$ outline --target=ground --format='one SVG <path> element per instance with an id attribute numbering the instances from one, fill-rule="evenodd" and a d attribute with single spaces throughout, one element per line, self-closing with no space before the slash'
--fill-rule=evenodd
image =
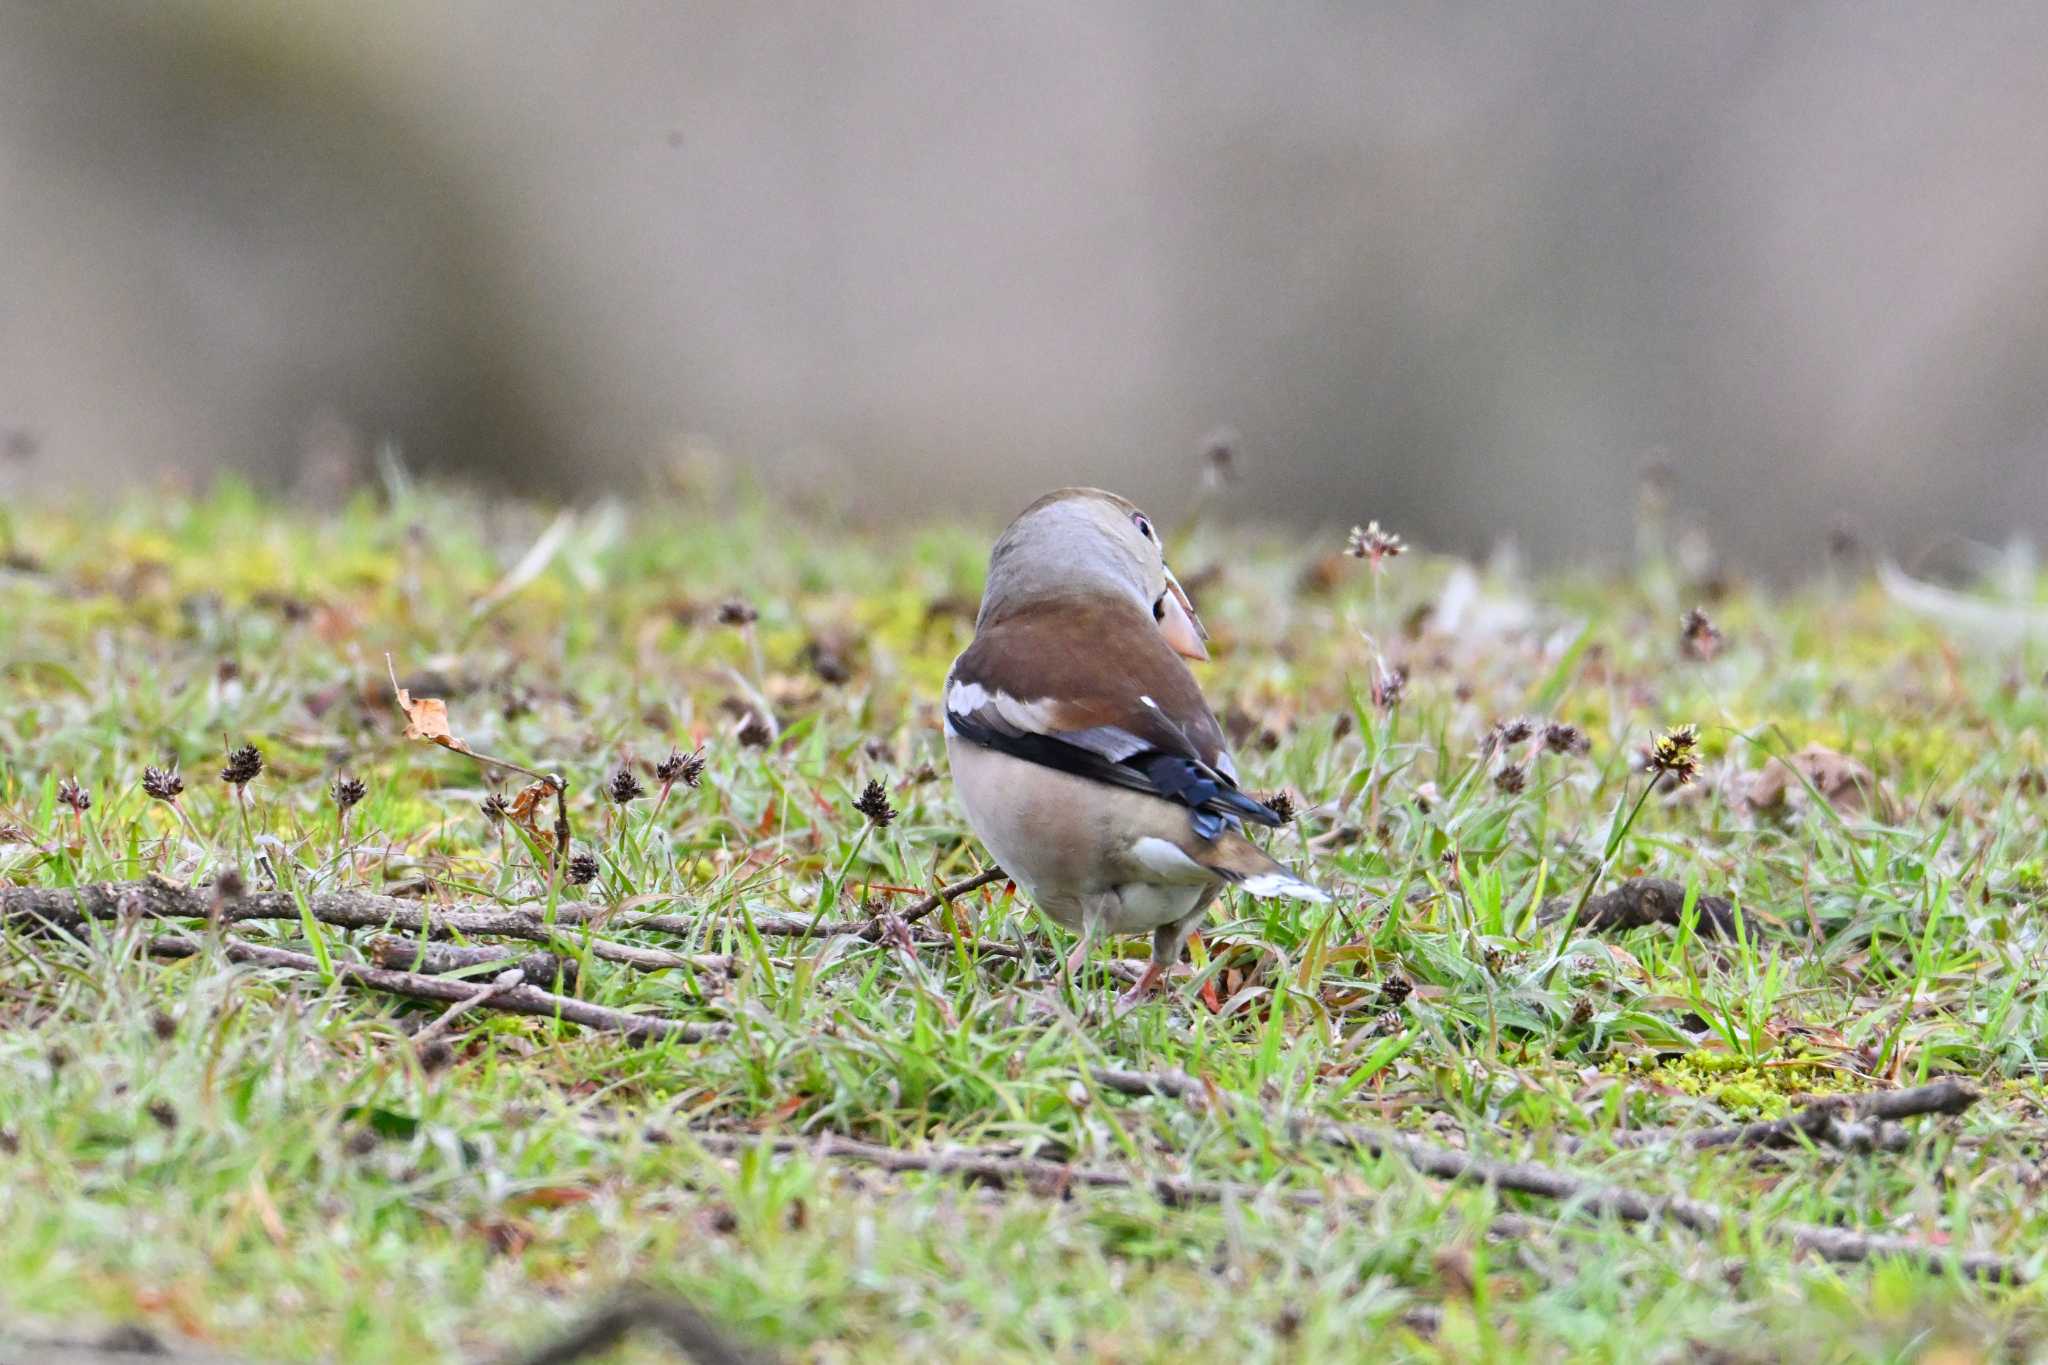
<path id="1" fill-rule="evenodd" d="M 1949 1254 L 1996 1253 L 2030 1281 L 2046 1268 L 2042 1173 L 2044 650 L 1960 637 L 1897 605 L 1853 554 L 1796 592 L 1690 578 L 1654 548 L 1617 570 L 1534 581 L 1427 556 L 1232 530 L 1216 507 L 1168 540 L 1217 655 L 1197 672 L 1234 738 L 1247 787 L 1292 801 L 1270 851 L 1336 894 L 1331 907 L 1223 898 L 1168 999 L 1118 1013 L 1116 977 L 1147 945 L 1107 944 L 1077 983 L 1056 973 L 1068 940 L 999 879 L 906 927 L 873 918 L 984 866 L 947 786 L 934 706 L 948 662 L 967 641 L 991 526 L 862 530 L 744 496 L 716 501 L 672 489 L 571 514 L 398 485 L 316 513 L 232 487 L 84 508 L 0 512 L 0 891 L 161 878 L 192 886 L 237 873 L 247 894 L 388 893 L 412 907 L 536 907 L 585 1002 L 718 1028 L 656 1041 L 478 1007 L 415 1039 L 445 1008 L 347 979 L 376 935 L 303 916 L 223 925 L 122 916 L 63 927 L 8 918 L 0 960 L 0 1325 L 27 1335 L 130 1323 L 242 1358 L 485 1359 L 536 1346 L 624 1282 L 681 1295 L 747 1346 L 805 1360 L 1994 1359 L 2043 1349 L 2042 1290 L 1966 1276 Z M 1967 1113 L 1909 1119 L 1878 1148 L 1627 1145 L 1627 1131 L 1782 1117 L 1821 1094 L 1863 1095 L 1946 1077 L 1982 1091 Z M 1402 1155 L 1317 1140 L 1326 1119 L 1725 1209 L 1721 1231 L 1620 1221 L 1563 1201 L 1422 1175 Z M 482 809 L 532 779 L 405 733 L 391 675 L 477 752 L 563 777 L 579 885 L 551 858 L 552 796 L 526 823 Z M 1817 1260 L 1779 1235 L 1794 1221 L 1893 1234 L 1933 1247 L 1932 1262 Z M 1626 929 L 1572 907 L 1642 875 L 1686 888 L 1664 922 Z M 974 1147 L 995 1165 L 974 1176 L 886 1170 L 830 1137 L 919 1154 Z M 598 943 L 734 957 L 733 966 L 640 970 L 594 954 Z M 1201 1095 L 1126 1094 L 1110 1069 L 1194 1076 Z M 230 960 L 235 942 L 295 949 L 321 965 L 307 972 Z M 1692 897 L 1726 897 L 1735 934 L 1717 938 Z M 253 779 L 220 779 L 240 745 L 260 751 Z M 176 766 L 183 792 L 152 796 L 144 769 Z M 869 937 L 791 933 L 815 922 L 879 926 Z M 345 813 L 334 796 L 343 775 L 366 789 Z M 1755 774 L 1816 745 L 1797 773 Z M 701 747 L 702 773 L 658 766 Z M 648 1339 L 618 1358 L 673 1359 Z"/>

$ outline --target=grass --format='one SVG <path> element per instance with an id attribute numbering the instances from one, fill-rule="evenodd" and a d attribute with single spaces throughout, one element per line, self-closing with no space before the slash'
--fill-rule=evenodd
<path id="1" fill-rule="evenodd" d="M 312 977 L 145 953 L 155 926 L 106 923 L 80 940 L 7 929 L 0 951 L 0 1322 L 139 1321 L 256 1358 L 471 1359 L 528 1348 L 626 1280 L 679 1291 L 742 1340 L 794 1359 L 1884 1359 L 1995 1359 L 2045 1349 L 2043 1294 L 1896 1264 L 1826 1265 L 1739 1230 L 1723 1238 L 1569 1216 L 1546 1202 L 1425 1180 L 1401 1163 L 1296 1141 L 1290 1115 L 1352 1119 L 1728 1207 L 1756 1223 L 1793 1219 L 1896 1232 L 2043 1265 L 2044 993 L 2043 657 L 1953 644 L 1850 574 L 1783 597 L 1737 588 L 1708 606 L 1727 639 L 1710 660 L 1681 655 L 1678 623 L 1694 592 L 1656 558 L 1623 575 L 1485 584 L 1527 620 L 1478 610 L 1453 634 L 1422 623 L 1454 567 L 1409 553 L 1380 576 L 1297 543 L 1196 525 L 1174 551 L 1216 639 L 1202 682 L 1235 737 L 1248 787 L 1291 792 L 1303 816 L 1270 840 L 1274 853 L 1340 893 L 1333 908 L 1224 898 L 1176 999 L 1117 1016 L 1100 975 L 1070 991 L 1052 980 L 1067 940 L 998 883 L 934 918 L 955 941 L 933 949 L 756 935 L 762 916 L 872 912 L 981 865 L 947 787 L 934 707 L 947 664 L 966 642 L 991 526 L 860 532 L 768 507 L 657 497 L 563 521 L 546 561 L 511 572 L 554 513 L 422 488 L 310 515 L 228 484 L 205 496 L 1 514 L 0 885 L 61 886 L 150 875 L 530 906 L 584 898 L 698 920 L 698 939 L 607 929 L 616 940 L 745 957 L 733 981 L 582 960 L 580 994 L 601 1004 L 732 1026 L 718 1042 L 638 1046 L 551 1020 L 475 1013 L 456 1027 L 452 1060 L 422 1055 L 407 1036 L 439 1010 Z M 1919 1120 L 1902 1152 L 1692 1153 L 1614 1148 L 1606 1132 L 1782 1115 L 1806 1097 L 1945 1077 L 1972 1079 L 1986 1098 L 1962 1118 Z M 996 1188 L 761 1148 L 712 1156 L 689 1132 L 845 1136 L 916 1150 L 962 1143 L 1258 1186 L 1224 1205 L 1171 1206 L 1139 1191 Z M 576 847 L 598 862 L 591 885 L 566 888 L 481 801 L 526 779 L 401 735 L 385 657 L 415 694 L 447 698 L 453 731 L 481 751 L 565 776 Z M 1743 934 L 1723 945 L 1682 926 L 1598 934 L 1537 912 L 1578 900 L 1611 850 L 1602 884 L 1654 873 L 1736 902 Z M 1889 794 L 1888 811 L 1837 810 L 1801 787 L 1785 812 L 1747 810 L 1742 775 L 1813 743 L 1868 764 Z M 1093 1066 L 1186 1070 L 1245 1103 L 1206 1109 L 1101 1090 Z M 1702 780 L 1647 796 L 1635 754 L 1678 723 L 1701 728 Z M 609 778 L 703 744 L 702 784 L 614 805 Z M 308 920 L 237 931 L 343 962 L 368 938 Z M 263 751 L 243 809 L 217 771 L 243 742 Z M 176 808 L 141 791 L 143 768 L 178 761 L 187 787 Z M 1550 721 L 1580 727 L 1591 752 L 1526 755 Z M 1397 706 L 1369 699 L 1379 651 L 1409 672 Z M 1529 714 L 1539 735 L 1504 755 L 1485 743 L 1499 720 Z M 344 772 L 368 787 L 344 830 L 329 787 Z M 879 779 L 897 818 L 877 827 L 854 804 Z M 765 746 L 737 736 L 763 700 L 780 728 Z M 1017 960 L 972 955 L 972 935 L 1023 948 Z M 1513 1211 L 1539 1226 L 1496 1240 L 1487 1225 Z M 722 625 L 719 605 L 737 597 L 760 619 Z"/>

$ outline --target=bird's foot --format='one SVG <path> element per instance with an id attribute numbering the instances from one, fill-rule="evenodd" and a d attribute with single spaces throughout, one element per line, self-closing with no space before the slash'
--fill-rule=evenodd
<path id="1" fill-rule="evenodd" d="M 1150 998 L 1157 993 L 1168 970 L 1157 961 L 1149 962 L 1134 984 L 1118 997 L 1119 1010 L 1128 1009 Z"/>

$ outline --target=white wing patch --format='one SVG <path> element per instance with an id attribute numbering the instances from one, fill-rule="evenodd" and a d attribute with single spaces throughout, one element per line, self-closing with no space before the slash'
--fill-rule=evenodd
<path id="1" fill-rule="evenodd" d="M 1023 701 L 997 689 L 990 689 L 977 682 L 956 680 L 949 685 L 945 707 L 950 716 L 977 717 L 986 722 L 997 721 L 1015 733 L 1048 734 L 1054 708 L 1049 701 Z"/>
<path id="2" fill-rule="evenodd" d="M 1190 857 L 1172 841 L 1147 835 L 1134 841 L 1130 849 L 1132 856 L 1150 873 L 1165 880 L 1179 882 L 1212 882 L 1216 880 L 1215 874 Z"/>
<path id="3" fill-rule="evenodd" d="M 1330 900 L 1327 893 L 1316 887 L 1290 875 L 1282 873 L 1264 873 L 1247 878 L 1239 884 L 1241 890 L 1255 897 L 1275 897 L 1320 903 Z"/>

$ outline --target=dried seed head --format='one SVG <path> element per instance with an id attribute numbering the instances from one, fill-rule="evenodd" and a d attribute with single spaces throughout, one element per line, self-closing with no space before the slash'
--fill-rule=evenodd
<path id="1" fill-rule="evenodd" d="M 847 657 L 848 645 L 835 633 L 807 640 L 800 656 L 822 682 L 835 685 L 849 681 L 853 675 L 853 669 Z"/>
<path id="2" fill-rule="evenodd" d="M 1362 528 L 1353 526 L 1347 541 L 1346 553 L 1353 557 L 1367 560 L 1374 572 L 1380 571 L 1384 561 L 1403 554 L 1407 547 L 1399 535 L 1383 529 L 1374 519 Z"/>
<path id="3" fill-rule="evenodd" d="M 212 888 L 216 900 L 222 904 L 231 904 L 239 901 L 246 893 L 246 884 L 239 870 L 231 868 L 222 871 L 215 880 Z"/>
<path id="4" fill-rule="evenodd" d="M 175 764 L 168 768 L 146 767 L 142 783 L 145 794 L 153 799 L 166 802 L 173 802 L 182 794 L 184 787 L 183 779 Z"/>
<path id="5" fill-rule="evenodd" d="M 1694 607 L 1683 614 L 1680 625 L 1680 647 L 1683 657 L 1702 662 L 1710 660 L 1718 653 L 1723 639 L 1722 634 L 1700 607 Z"/>
<path id="6" fill-rule="evenodd" d="M 1545 745 L 1551 752 L 1562 755 L 1576 755 L 1589 752 L 1591 746 L 1589 738 L 1576 725 L 1554 722 L 1545 726 L 1544 737 Z"/>
<path id="7" fill-rule="evenodd" d="M 366 784 L 361 780 L 351 775 L 344 774 L 336 777 L 330 787 L 330 794 L 336 806 L 343 811 L 347 811 L 364 800 L 367 794 Z"/>
<path id="8" fill-rule="evenodd" d="M 1535 732 L 1534 722 L 1526 717 L 1514 717 L 1497 722 L 1495 733 L 1499 742 L 1504 745 L 1516 745 L 1526 742 Z"/>
<path id="9" fill-rule="evenodd" d="M 149 1117 L 166 1131 L 175 1130 L 178 1124 L 178 1114 L 176 1109 L 168 1100 L 158 1099 L 150 1103 L 146 1108 Z"/>
<path id="10" fill-rule="evenodd" d="M 774 729 L 760 713 L 749 708 L 734 736 L 742 746 L 751 748 L 764 747 L 774 739 Z"/>
<path id="11" fill-rule="evenodd" d="M 1402 699 L 1409 674 L 1406 666 L 1397 666 L 1391 669 L 1376 666 L 1371 685 L 1371 698 L 1375 708 L 1383 711 L 1393 709 Z"/>
<path id="12" fill-rule="evenodd" d="M 1297 809 L 1291 795 L 1285 790 L 1274 792 L 1270 797 L 1263 798 L 1263 802 L 1278 818 L 1282 825 L 1291 824 L 1297 817 Z"/>
<path id="13" fill-rule="evenodd" d="M 672 785 L 679 782 L 688 787 L 695 788 L 699 783 L 705 764 L 701 748 L 686 754 L 678 749 L 672 749 L 669 754 L 656 768 L 656 776 L 665 785 Z"/>
<path id="14" fill-rule="evenodd" d="M 177 1024 L 175 1018 L 159 1008 L 151 1013 L 150 1023 L 153 1034 L 158 1041 L 168 1041 L 175 1037 L 177 1030 Z"/>
<path id="15" fill-rule="evenodd" d="M 875 828 L 886 828 L 896 818 L 897 812 L 889 802 L 886 790 L 880 781 L 871 779 L 866 784 L 854 804 L 855 809 L 865 816 Z"/>
<path id="16" fill-rule="evenodd" d="M 758 619 L 758 611 L 743 599 L 733 598 L 722 603 L 717 610 L 716 618 L 719 624 L 736 627 L 749 626 Z"/>
<path id="17" fill-rule="evenodd" d="M 1697 727 L 1689 723 L 1674 728 L 1658 736 L 1648 756 L 1647 765 L 1653 772 L 1670 777 L 1678 786 L 1690 783 L 1699 771 L 1699 760 L 1696 750 L 1698 739 Z"/>
<path id="18" fill-rule="evenodd" d="M 59 802 L 81 814 L 90 808 L 92 802 L 90 794 L 76 779 L 68 777 L 59 781 L 56 794 Z"/>
<path id="19" fill-rule="evenodd" d="M 502 794 L 493 792 L 480 803 L 480 808 L 486 819 L 495 824 L 503 820 L 509 808 L 508 803 Z"/>
<path id="20" fill-rule="evenodd" d="M 624 806 L 646 794 L 646 789 L 637 776 L 628 768 L 622 767 L 615 773 L 606 789 L 608 795 L 614 803 Z"/>
<path id="21" fill-rule="evenodd" d="M 566 871 L 567 880 L 574 885 L 587 885 L 595 879 L 599 871 L 599 864 L 595 855 L 587 851 L 579 851 L 570 857 Z"/>
<path id="22" fill-rule="evenodd" d="M 1512 796 L 1521 793 L 1526 785 L 1526 771 L 1521 764 L 1506 764 L 1501 767 L 1494 777 L 1494 784 L 1501 793 Z"/>
<path id="23" fill-rule="evenodd" d="M 263 767 L 263 759 L 259 750 L 252 744 L 245 744 L 229 751 L 226 763 L 220 775 L 222 781 L 235 786 L 243 786 L 260 774 Z"/>

